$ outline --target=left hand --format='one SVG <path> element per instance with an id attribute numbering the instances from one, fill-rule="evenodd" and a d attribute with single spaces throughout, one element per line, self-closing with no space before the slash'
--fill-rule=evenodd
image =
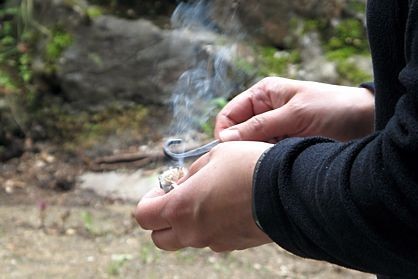
<path id="1" fill-rule="evenodd" d="M 188 176 L 184 178 L 178 187 L 165 195 L 162 190 L 157 189 L 150 192 L 139 202 L 135 215 L 140 226 L 148 230 L 152 230 L 152 239 L 156 246 L 162 249 L 172 251 L 187 247 L 203 248 L 208 247 L 217 252 L 240 250 L 265 244 L 271 242 L 270 238 L 257 227 L 252 216 L 252 184 L 254 168 L 261 154 L 272 145 L 260 142 L 228 142 L 219 145 L 193 163 L 189 170 Z"/>

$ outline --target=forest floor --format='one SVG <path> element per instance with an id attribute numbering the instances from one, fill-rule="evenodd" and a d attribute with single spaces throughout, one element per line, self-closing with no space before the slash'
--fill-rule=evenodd
<path id="1" fill-rule="evenodd" d="M 229 253 L 215 253 L 207 249 L 186 249 L 176 252 L 165 252 L 158 249 L 151 242 L 149 233 L 140 229 L 131 215 L 136 203 L 98 196 L 92 192 L 81 189 L 77 180 L 69 190 L 51 177 L 51 172 L 62 177 L 82 174 L 83 166 L 75 162 L 65 163 L 47 152 L 42 152 L 26 154 L 21 159 L 14 159 L 0 166 L 0 278 L 299 278 L 330 278 L 354 278 L 358 279 L 375 278 L 373 276 L 345 269 L 332 265 L 315 261 L 301 259 L 286 252 L 272 244 L 246 250 Z"/>

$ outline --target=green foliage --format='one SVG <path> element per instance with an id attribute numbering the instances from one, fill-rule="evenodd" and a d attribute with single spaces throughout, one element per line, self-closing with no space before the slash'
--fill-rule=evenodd
<path id="1" fill-rule="evenodd" d="M 14 82 L 8 73 L 0 69 L 0 88 L 4 88 L 2 89 L 6 92 L 4 93 L 15 91 L 17 88 L 16 84 Z"/>
<path id="2" fill-rule="evenodd" d="M 32 79 L 32 71 L 31 66 L 32 60 L 31 56 L 27 53 L 23 53 L 19 58 L 19 74 L 24 83 L 29 83 Z"/>
<path id="3" fill-rule="evenodd" d="M 19 110 L 22 102 L 27 104 L 27 98 L 32 89 L 32 80 L 33 76 L 31 68 L 32 60 L 32 55 L 29 48 L 32 38 L 32 33 L 28 26 L 30 21 L 30 15 L 31 9 L 30 0 L 25 0 L 18 2 L 8 1 L 2 6 L 0 3 L 0 91 L 0 95 L 11 94 L 11 98 L 23 100 L 16 105 Z"/>
<path id="4" fill-rule="evenodd" d="M 54 62 L 60 57 L 62 53 L 67 47 L 71 45 L 73 40 L 72 35 L 66 32 L 59 29 L 52 31 L 52 35 L 47 44 L 46 49 L 46 57 L 49 62 Z"/>
<path id="5" fill-rule="evenodd" d="M 31 15 L 33 7 L 33 0 L 23 0 L 21 1 L 6 1 L 3 7 L 0 3 L 0 95 L 7 95 L 7 107 L 11 110 L 11 114 L 15 121 L 19 123 L 20 128 L 26 133 L 32 125 L 32 118 L 27 111 L 33 108 L 36 94 L 34 94 L 35 88 L 33 81 L 33 74 L 32 65 L 33 57 L 32 46 L 36 44 L 36 40 Z M 11 127 L 6 127 L 6 132 L 10 132 Z"/>

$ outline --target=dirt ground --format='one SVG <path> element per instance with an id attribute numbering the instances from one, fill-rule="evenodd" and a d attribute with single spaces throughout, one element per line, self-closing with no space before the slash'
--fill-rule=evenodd
<path id="1" fill-rule="evenodd" d="M 66 177 L 61 173 L 67 167 L 72 167 L 72 173 L 78 174 L 77 167 L 73 166 L 63 165 L 51 155 L 42 152 L 35 155 L 28 155 L 0 166 L 0 278 L 299 278 L 336 278 L 376 278 L 373 276 L 348 270 L 332 265 L 314 261 L 301 259 L 289 254 L 272 244 L 248 250 L 224 254 L 214 253 L 207 249 L 187 249 L 176 252 L 165 252 L 157 249 L 150 240 L 149 233 L 142 230 L 137 226 L 131 214 L 136 204 L 100 197 L 79 188 L 75 182 L 72 187 L 56 188 L 63 183 L 57 183 L 56 177 Z M 48 176 L 55 176 L 55 180 Z"/>

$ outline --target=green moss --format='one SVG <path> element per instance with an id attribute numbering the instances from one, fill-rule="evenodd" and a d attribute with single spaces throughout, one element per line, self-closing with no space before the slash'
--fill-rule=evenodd
<path id="1" fill-rule="evenodd" d="M 365 72 L 358 68 L 356 64 L 353 62 L 344 61 L 340 61 L 337 65 L 337 70 L 342 78 L 354 84 L 359 84 L 366 81 L 370 81 L 372 78 L 371 74 Z"/>
<path id="2" fill-rule="evenodd" d="M 260 67 L 259 71 L 259 75 L 261 76 L 278 75 L 282 75 L 286 74 L 289 65 L 294 64 L 299 64 L 301 61 L 300 54 L 297 50 L 283 51 L 279 51 L 275 48 L 268 47 L 260 48 L 259 55 Z"/>
<path id="3" fill-rule="evenodd" d="M 364 13 L 366 8 L 366 6 L 365 1 L 361 0 L 348 0 L 346 6 L 347 4 L 347 8 L 345 9 L 355 12 L 360 13 Z"/>
<path id="4" fill-rule="evenodd" d="M 95 5 L 91 5 L 93 6 L 89 6 L 86 11 L 87 16 L 92 19 L 95 18 L 96 18 L 104 14 L 103 8 L 100 7 Z"/>
<path id="5" fill-rule="evenodd" d="M 370 55 L 365 29 L 361 20 L 350 18 L 341 21 L 323 37 L 325 54 L 326 58 L 336 63 L 338 72 L 342 80 L 349 83 L 357 84 L 372 79 L 371 73 L 366 73 L 358 67 L 355 63 L 350 61 L 349 57 L 360 56 L 365 56 L 369 57 Z"/>
<path id="6" fill-rule="evenodd" d="M 239 70 L 243 72 L 245 75 L 249 76 L 253 76 L 257 75 L 257 71 L 258 71 L 254 63 L 249 62 L 248 60 L 243 58 L 237 57 L 233 63 L 234 67 Z"/>
<path id="7" fill-rule="evenodd" d="M 88 148 L 103 141 L 107 137 L 114 135 L 122 137 L 128 133 L 138 137 L 145 131 L 141 128 L 149 115 L 149 109 L 140 105 L 133 106 L 129 108 L 124 108 L 115 106 L 96 113 L 88 112 L 76 112 L 65 111 L 59 103 L 55 104 L 43 105 L 38 105 L 36 110 L 32 112 L 33 116 L 32 122 L 41 125 L 44 129 L 48 139 L 62 143 L 63 147 L 70 150 L 80 148 L 78 147 Z"/>
<path id="8" fill-rule="evenodd" d="M 345 48 L 349 48 L 353 52 L 357 54 L 361 54 L 368 53 L 369 49 L 364 26 L 363 26 L 362 22 L 356 19 L 347 19 L 339 22 L 333 30 L 332 34 L 325 42 L 325 47 L 326 51 L 334 51 L 339 50 Z"/>
<path id="9" fill-rule="evenodd" d="M 302 31 L 304 34 L 309 33 L 314 31 L 318 31 L 326 29 L 328 27 L 328 23 L 326 20 L 320 19 L 309 19 L 303 21 L 303 26 Z"/>

